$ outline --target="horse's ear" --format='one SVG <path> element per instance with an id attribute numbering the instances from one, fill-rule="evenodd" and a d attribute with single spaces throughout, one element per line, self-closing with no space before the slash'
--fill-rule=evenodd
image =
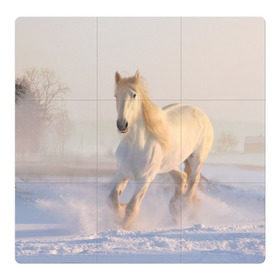
<path id="1" fill-rule="evenodd" d="M 117 85 L 121 79 L 121 77 L 119 73 L 117 71 L 115 74 L 115 81 Z"/>
<path id="2" fill-rule="evenodd" d="M 138 69 L 135 74 L 135 78 L 136 82 L 138 82 L 140 78 L 140 73 Z"/>

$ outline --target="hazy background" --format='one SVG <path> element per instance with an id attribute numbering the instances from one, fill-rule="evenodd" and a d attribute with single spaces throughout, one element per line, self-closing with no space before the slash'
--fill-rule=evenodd
<path id="1" fill-rule="evenodd" d="M 54 130 L 48 129 L 43 135 L 43 144 L 35 156 L 31 153 L 22 157 L 17 154 L 18 161 L 28 161 L 34 158 L 43 160 L 50 155 L 60 158 L 64 157 L 90 160 L 94 166 L 97 152 L 101 161 L 113 161 L 113 152 L 120 140 L 115 127 L 116 112 L 113 96 L 115 70 L 124 75 L 132 75 L 138 68 L 147 82 L 150 95 L 154 102 L 161 106 L 171 103 L 182 102 L 199 106 L 208 114 L 214 125 L 215 135 L 215 145 L 209 161 L 229 163 L 235 162 L 247 164 L 264 164 L 264 153 L 251 153 L 244 156 L 244 144 L 246 136 L 257 137 L 264 134 L 264 21 L 260 18 L 182 18 L 182 26 L 179 18 L 99 18 L 97 23 L 97 18 L 19 18 L 16 22 L 16 77 L 21 77 L 27 69 L 48 69 L 54 72 L 61 82 L 70 88 L 64 97 L 53 100 L 57 107 L 63 107 L 71 124 L 67 137 L 57 140 L 63 143 L 63 150 L 57 151 Z M 224 152 L 216 148 L 222 136 L 227 135 L 236 142 Z M 17 134 L 17 143 L 22 141 Z M 182 83 L 182 96 L 179 90 Z M 182 66 L 182 82 L 180 71 Z"/>

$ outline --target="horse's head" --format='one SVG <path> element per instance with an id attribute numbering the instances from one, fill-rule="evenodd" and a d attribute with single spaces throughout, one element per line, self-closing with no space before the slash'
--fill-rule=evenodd
<path id="1" fill-rule="evenodd" d="M 135 75 L 127 78 L 122 78 L 118 72 L 116 72 L 115 77 L 115 81 L 116 85 L 115 89 L 116 105 L 118 117 L 117 122 L 117 126 L 118 130 L 122 133 L 127 133 L 132 124 L 136 121 L 141 107 L 141 101 L 140 94 L 137 90 L 137 86 L 140 79 L 140 75 L 138 70 Z"/>

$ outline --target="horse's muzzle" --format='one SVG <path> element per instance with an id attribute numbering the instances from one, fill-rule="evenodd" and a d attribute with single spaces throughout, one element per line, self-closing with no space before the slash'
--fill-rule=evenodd
<path id="1" fill-rule="evenodd" d="M 117 120 L 117 127 L 121 133 L 126 133 L 128 129 L 127 130 L 128 126 L 128 122 L 125 120 Z"/>

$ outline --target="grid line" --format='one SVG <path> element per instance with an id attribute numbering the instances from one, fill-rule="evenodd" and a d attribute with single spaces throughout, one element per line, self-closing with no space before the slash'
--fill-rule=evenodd
<path id="1" fill-rule="evenodd" d="M 182 79 L 182 15 L 180 18 L 180 104 L 181 102 L 180 111 L 180 140 L 181 156 L 181 160 L 182 158 L 182 102 L 183 104 L 182 95 L 182 84 L 183 86 Z M 182 196 L 181 194 L 180 201 L 180 229 L 181 227 L 180 236 L 180 261 L 182 264 L 182 237 L 183 239 L 182 230 L 182 221 L 183 217 L 182 200 Z"/>
<path id="2" fill-rule="evenodd" d="M 99 54 L 98 49 L 99 46 L 98 41 L 98 17 L 96 17 L 96 98 L 97 96 L 96 105 L 96 132 L 98 132 L 98 104 L 98 94 L 99 86 L 98 82 L 99 78 L 99 66 L 98 62 L 99 62 L 98 58 Z M 98 164 L 99 160 L 98 155 L 98 147 L 99 149 L 98 142 L 98 133 L 96 133 L 96 232 L 98 235 L 98 225 L 99 223 L 98 218 L 99 214 L 98 212 L 99 208 L 98 199 L 99 188 L 98 183 L 99 182 L 98 177 Z M 96 259 L 96 264 L 98 261 L 98 242 L 96 242 L 96 247 L 97 250 L 95 255 Z"/>
<path id="3" fill-rule="evenodd" d="M 23 185 L 30 184 L 28 185 L 37 184 L 83 184 L 91 184 L 95 182 L 97 180 L 93 181 L 95 180 L 91 181 L 48 181 L 39 181 L 19 182 L 15 182 L 16 185 Z M 209 183 L 210 185 L 213 184 L 263 184 L 265 183 L 265 179 L 262 181 L 211 181 L 210 179 Z M 170 185 L 170 184 L 174 185 L 173 181 L 169 183 L 156 181 L 152 181 L 147 183 L 151 183 L 165 185 Z M 98 184 L 107 185 L 115 185 L 115 183 L 105 182 L 100 182 L 99 180 Z M 130 182 L 135 185 L 139 184 L 140 185 L 143 183 L 138 183 L 131 180 Z"/>
<path id="4" fill-rule="evenodd" d="M 238 101 L 242 102 L 242 101 L 246 102 L 253 101 L 258 101 L 265 102 L 265 99 L 259 98 L 246 98 L 248 99 L 242 98 L 236 98 L 234 99 L 226 98 L 181 98 L 183 97 L 177 98 L 153 98 L 151 97 L 146 100 L 158 101 L 206 101 L 233 101 Z M 76 98 L 69 98 L 53 99 L 53 101 L 80 101 L 114 101 L 115 103 L 115 99 L 113 97 L 111 98 L 100 98 L 96 97 L 98 98 Z M 42 100 L 38 98 L 30 98 L 30 99 L 23 101 L 26 102 L 31 102 L 37 100 Z M 141 100 L 145 100 L 147 99 L 139 99 Z M 95 83 L 98 84 L 98 82 Z"/>

